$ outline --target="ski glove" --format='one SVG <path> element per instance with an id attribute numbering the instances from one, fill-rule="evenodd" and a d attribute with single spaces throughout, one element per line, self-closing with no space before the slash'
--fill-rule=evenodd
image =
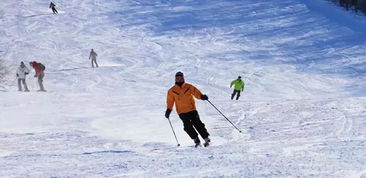
<path id="1" fill-rule="evenodd" d="M 19 74 L 16 74 L 17 77 L 19 77 Z"/>
<path id="2" fill-rule="evenodd" d="M 170 114 L 172 110 L 171 109 L 167 109 L 165 113 L 165 117 L 168 118 L 169 118 Z"/>
<path id="3" fill-rule="evenodd" d="M 206 95 L 201 95 L 201 99 L 204 100 L 208 100 L 208 96 Z"/>

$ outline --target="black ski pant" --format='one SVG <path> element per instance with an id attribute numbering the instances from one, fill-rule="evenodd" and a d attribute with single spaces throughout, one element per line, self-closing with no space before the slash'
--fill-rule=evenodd
<path id="1" fill-rule="evenodd" d="M 92 68 L 94 68 L 94 62 L 96 65 L 96 67 L 99 67 L 97 62 L 96 59 L 92 59 L 91 61 L 92 65 Z"/>
<path id="2" fill-rule="evenodd" d="M 233 100 L 236 94 L 237 94 L 236 100 L 238 100 L 240 96 L 240 92 L 242 91 L 238 90 L 234 90 L 231 96 L 231 100 Z"/>
<path id="3" fill-rule="evenodd" d="M 184 129 L 186 132 L 190 137 L 192 139 L 198 138 L 198 133 L 199 133 L 203 139 L 208 138 L 209 134 L 206 129 L 205 126 L 205 125 L 200 119 L 197 111 L 195 110 L 187 113 L 183 113 L 179 114 L 179 116 L 183 122 L 184 128 Z M 196 129 L 198 132 L 197 134 Z"/>
<path id="4" fill-rule="evenodd" d="M 58 11 L 53 7 L 52 6 L 52 10 L 54 14 L 58 14 Z"/>

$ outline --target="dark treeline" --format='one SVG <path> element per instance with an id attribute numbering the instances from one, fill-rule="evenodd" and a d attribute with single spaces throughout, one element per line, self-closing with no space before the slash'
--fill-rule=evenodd
<path id="1" fill-rule="evenodd" d="M 357 12 L 362 12 L 365 16 L 366 14 L 366 0 L 329 0 L 343 7 L 347 10 L 351 10 Z"/>

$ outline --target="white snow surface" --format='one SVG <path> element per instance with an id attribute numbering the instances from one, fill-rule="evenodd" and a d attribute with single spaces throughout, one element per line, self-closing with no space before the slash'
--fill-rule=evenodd
<path id="1" fill-rule="evenodd" d="M 200 0 L 54 0 L 60 13 L 55 16 L 48 7 L 48 0 L 0 0 L 0 57 L 9 68 L 10 73 L 5 84 L 0 84 L 0 177 L 333 177 L 366 177 L 366 61 L 365 17 L 353 15 L 330 3 L 305 0 L 300 1 L 288 0 Z M 183 130 L 183 124 L 174 110 L 171 115 L 171 120 L 181 146 L 178 148 L 168 121 L 164 116 L 167 90 L 174 85 L 174 73 L 182 71 L 187 82 L 194 85 L 209 97 L 210 101 L 244 132 L 240 133 L 206 101 L 197 100 L 197 109 L 211 136 L 212 146 L 193 148 L 193 142 Z M 35 61 L 41 61 L 46 67 L 44 84 L 48 92 L 38 92 L 37 80 L 30 73 L 27 80 L 31 93 L 18 92 L 15 77 L 15 71 L 21 61 Z M 228 86 L 240 74 L 247 85 L 239 101 L 229 99 L 232 91 Z M 90 68 L 89 52 L 92 47 L 98 54 L 99 68 Z"/>

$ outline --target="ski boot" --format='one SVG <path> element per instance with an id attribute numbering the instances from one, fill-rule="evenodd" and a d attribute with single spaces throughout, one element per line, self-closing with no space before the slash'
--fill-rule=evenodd
<path id="1" fill-rule="evenodd" d="M 198 137 L 194 139 L 193 138 L 195 145 L 195 147 L 197 147 L 201 145 L 200 143 L 200 139 Z"/>
<path id="2" fill-rule="evenodd" d="M 210 139 L 208 137 L 204 139 L 205 141 L 204 145 L 203 143 L 204 147 L 205 147 L 209 146 L 210 142 Z"/>

